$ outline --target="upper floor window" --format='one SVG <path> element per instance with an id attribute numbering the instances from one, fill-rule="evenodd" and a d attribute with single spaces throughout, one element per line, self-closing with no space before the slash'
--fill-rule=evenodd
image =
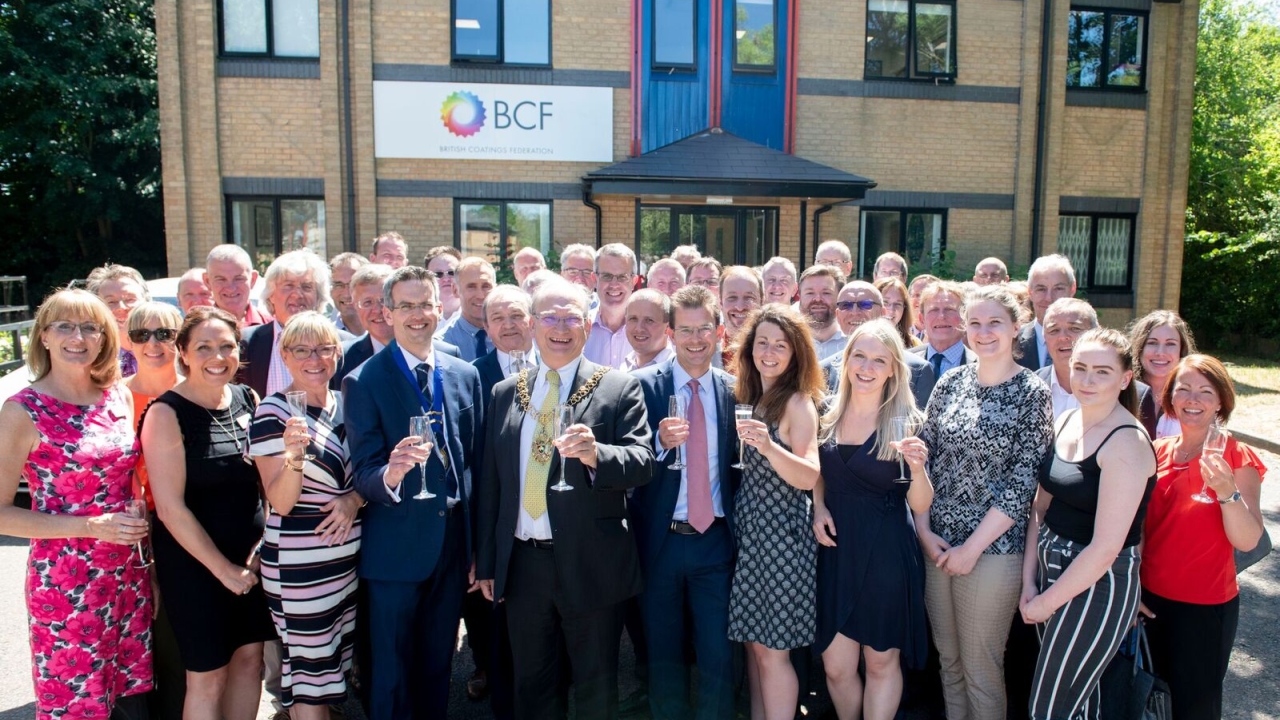
<path id="1" fill-rule="evenodd" d="M 220 26 L 221 32 L 221 47 L 223 55 L 243 55 L 294 58 L 316 58 L 320 55 L 318 0 L 221 0 Z"/>
<path id="2" fill-rule="evenodd" d="M 1077 276 L 1078 287 L 1082 290 L 1131 290 L 1132 261 L 1135 238 L 1135 217 L 1130 215 L 1062 215 L 1059 223 L 1058 250 L 1070 259 Z"/>
<path id="3" fill-rule="evenodd" d="M 453 60 L 458 61 L 489 62 L 516 65 L 550 65 L 550 0 L 453 0 Z"/>
<path id="4" fill-rule="evenodd" d="M 955 2 L 950 0 L 868 0 L 864 78 L 925 78 L 929 79 L 955 78 Z"/>
<path id="5" fill-rule="evenodd" d="M 776 31 L 777 5 L 775 0 L 734 0 L 734 68 L 738 70 L 757 71 L 772 71 L 776 66 Z"/>
<path id="6" fill-rule="evenodd" d="M 652 66 L 664 68 L 691 69 L 696 68 L 696 30 L 697 24 L 695 0 L 652 0 Z"/>
<path id="7" fill-rule="evenodd" d="M 1067 86 L 1073 88 L 1118 89 L 1141 89 L 1145 83 L 1146 13 L 1100 9 L 1072 8 L 1069 15 L 1067 62 Z"/>

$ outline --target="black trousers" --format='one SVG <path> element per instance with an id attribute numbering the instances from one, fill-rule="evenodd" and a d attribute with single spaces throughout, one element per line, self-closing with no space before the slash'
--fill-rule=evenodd
<path id="1" fill-rule="evenodd" d="M 554 548 L 536 548 L 518 540 L 514 544 L 504 596 L 512 653 L 515 691 L 515 715 L 518 720 L 562 720 L 567 717 L 567 709 L 556 680 L 564 674 L 561 667 L 562 649 L 567 650 L 577 717 L 595 720 L 612 720 L 618 717 L 618 661 L 625 604 L 621 603 L 590 611 L 577 611 L 566 608 L 556 578 Z"/>
<path id="2" fill-rule="evenodd" d="M 1177 720 L 1219 720 L 1222 716 L 1223 685 L 1239 621 L 1239 597 L 1218 605 L 1199 605 L 1166 599 L 1144 589 L 1142 593 L 1143 602 L 1156 617 L 1145 620 L 1155 673 L 1170 686 L 1173 718 Z"/>

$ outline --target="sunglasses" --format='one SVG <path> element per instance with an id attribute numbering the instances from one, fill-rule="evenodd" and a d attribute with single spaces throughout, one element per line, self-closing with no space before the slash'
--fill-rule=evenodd
<path id="1" fill-rule="evenodd" d="M 863 311 L 869 311 L 878 306 L 880 304 L 872 300 L 865 299 L 856 301 L 839 301 L 834 305 L 838 311 L 849 312 L 856 308 Z"/>
<path id="2" fill-rule="evenodd" d="M 140 345 L 147 343 L 153 336 L 159 343 L 170 343 L 175 342 L 178 330 L 169 328 L 160 328 L 155 330 L 145 329 L 130 330 L 127 334 L 131 342 Z"/>

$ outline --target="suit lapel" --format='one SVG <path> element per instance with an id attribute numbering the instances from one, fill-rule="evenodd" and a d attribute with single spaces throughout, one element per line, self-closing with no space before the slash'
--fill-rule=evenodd
<path id="1" fill-rule="evenodd" d="M 425 414 L 417 399 L 419 389 L 412 385 L 400 370 L 394 359 L 389 353 L 397 353 L 402 351 L 394 341 L 384 349 L 387 354 L 381 358 L 386 367 L 386 371 L 392 378 L 393 386 L 397 384 L 402 388 L 397 392 L 393 392 L 408 418 Z M 407 433 L 407 424 L 403 431 Z"/>
<path id="2" fill-rule="evenodd" d="M 717 415 L 719 442 L 720 473 L 722 492 L 722 497 L 726 496 L 722 488 L 728 487 L 728 475 L 731 471 L 729 467 L 732 461 L 733 439 L 737 434 L 733 423 L 735 398 L 726 378 L 718 377 L 715 384 L 717 392 Z"/>

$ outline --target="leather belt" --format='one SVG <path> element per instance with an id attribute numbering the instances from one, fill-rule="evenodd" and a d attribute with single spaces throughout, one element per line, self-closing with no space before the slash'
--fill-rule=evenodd
<path id="1" fill-rule="evenodd" d="M 697 535 L 701 533 L 689 523 L 685 521 L 673 520 L 669 526 L 669 531 L 676 534 L 685 535 Z M 716 517 L 713 522 L 712 526 L 725 523 L 725 517 Z"/>
<path id="2" fill-rule="evenodd" d="M 535 549 L 552 549 L 554 545 L 554 540 L 543 540 L 531 538 L 529 539 L 516 539 L 520 542 Z"/>

